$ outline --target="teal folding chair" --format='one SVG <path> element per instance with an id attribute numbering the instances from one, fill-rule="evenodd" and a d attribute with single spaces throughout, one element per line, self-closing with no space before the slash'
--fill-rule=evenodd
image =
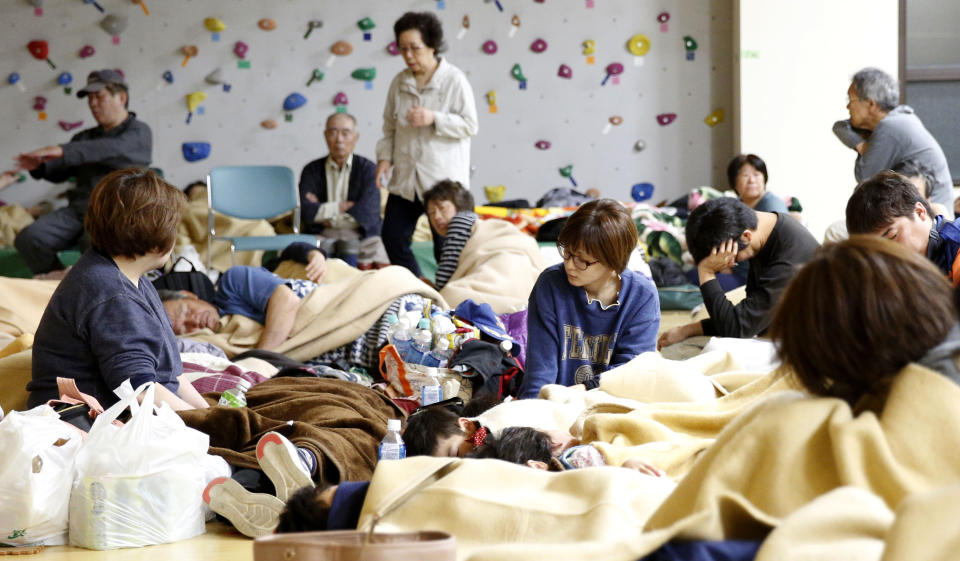
<path id="1" fill-rule="evenodd" d="M 286 166 L 223 166 L 212 169 L 207 177 L 208 219 L 207 268 L 211 267 L 211 247 L 213 241 L 228 241 L 231 245 L 231 265 L 235 264 L 235 252 L 240 251 L 281 251 L 293 242 L 304 242 L 317 246 L 318 242 L 315 236 L 300 233 L 300 205 L 299 194 L 293 171 Z M 215 212 L 242 219 L 269 219 L 293 210 L 293 229 L 295 233 L 270 236 L 251 236 L 217 237 L 215 230 Z"/>

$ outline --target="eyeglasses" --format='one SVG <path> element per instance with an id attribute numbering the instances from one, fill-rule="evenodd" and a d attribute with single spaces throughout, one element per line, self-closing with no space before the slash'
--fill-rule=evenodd
<path id="1" fill-rule="evenodd" d="M 579 257 L 564 246 L 558 244 L 558 250 L 564 261 L 571 260 L 575 268 L 581 271 L 585 271 L 591 266 L 597 264 L 599 260 L 592 261 L 587 261 Z"/>

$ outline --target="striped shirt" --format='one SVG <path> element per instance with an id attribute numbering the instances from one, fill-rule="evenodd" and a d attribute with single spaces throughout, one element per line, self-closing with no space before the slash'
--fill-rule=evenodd
<path id="1" fill-rule="evenodd" d="M 450 279 L 457 268 L 461 254 L 472 233 L 473 228 L 478 216 L 472 211 L 460 211 L 452 218 L 449 224 L 446 235 L 442 243 L 441 254 L 435 279 L 436 290 L 442 289 Z"/>

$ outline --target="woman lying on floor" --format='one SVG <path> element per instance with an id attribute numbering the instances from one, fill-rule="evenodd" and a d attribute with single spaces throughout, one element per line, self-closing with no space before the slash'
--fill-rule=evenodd
<path id="1" fill-rule="evenodd" d="M 112 390 L 129 378 L 134 388 L 146 382 L 157 382 L 157 398 L 177 410 L 208 406 L 200 395 L 182 375 L 183 370 L 175 337 L 155 289 L 142 275 L 161 266 L 168 260 L 176 239 L 177 228 L 185 203 L 183 194 L 149 170 L 132 168 L 113 172 L 102 179 L 92 193 L 84 224 L 93 245 L 60 283 L 45 310 L 36 333 L 32 357 L 32 379 L 27 386 L 30 396 L 27 404 L 32 407 L 60 397 L 57 377 L 74 379 L 79 390 L 96 398 L 105 408 L 119 400 Z"/>

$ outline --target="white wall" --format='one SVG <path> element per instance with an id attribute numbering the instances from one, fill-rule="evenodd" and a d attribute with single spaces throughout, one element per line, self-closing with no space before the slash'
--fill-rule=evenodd
<path id="1" fill-rule="evenodd" d="M 447 0 L 444 11 L 432 0 L 147 0 L 150 17 L 129 0 L 99 0 L 106 10 L 129 16 L 129 25 L 116 46 L 98 24 L 103 16 L 92 6 L 76 0 L 47 0 L 43 17 L 36 17 L 28 0 L 0 0 L 0 121 L 4 132 L 0 145 L 0 160 L 40 146 L 67 141 L 72 134 L 59 130 L 57 120 L 93 122 L 84 102 L 65 95 L 55 82 L 59 70 L 70 70 L 79 88 L 90 70 L 112 66 L 126 71 L 132 90 L 131 107 L 154 131 L 154 165 L 162 168 L 171 182 L 181 186 L 203 175 L 211 166 L 244 163 L 277 163 L 291 166 L 298 175 L 305 163 L 326 153 L 320 130 L 338 90 L 350 96 L 349 110 L 359 117 L 360 140 L 357 152 L 371 157 L 379 135 L 385 92 L 392 77 L 404 67 L 402 61 L 385 53 L 395 19 L 406 10 L 433 10 L 441 17 L 450 46 L 449 60 L 467 71 L 479 106 L 480 131 L 473 144 L 473 193 L 483 202 L 483 185 L 506 184 L 508 197 L 535 200 L 551 187 L 571 185 L 557 170 L 570 163 L 581 188 L 596 187 L 605 195 L 628 200 L 632 184 L 649 181 L 656 185 L 655 200 L 671 198 L 722 177 L 722 167 L 731 155 L 731 0 L 597 0 L 590 10 L 584 0 L 500 0 L 506 11 L 480 0 Z M 52 191 L 50 184 L 30 180 L 2 192 L 8 202 L 34 203 Z M 642 67 L 635 67 L 624 43 L 635 33 L 646 33 L 654 43 Z M 210 141 L 213 147 L 210 159 L 188 164 L 179 152 L 183 141 Z M 48 39 L 58 72 L 31 57 L 25 47 L 31 39 Z M 208 93 L 205 111 L 187 126 L 184 96 L 198 89 Z M 283 122 L 282 101 L 290 92 L 302 92 L 309 100 L 290 123 Z M 354 53 L 326 68 L 330 45 L 341 38 L 354 44 Z M 627 67 L 619 85 L 600 86 L 606 64 L 619 61 Z M 233 89 L 228 94 L 204 82 L 203 77 L 220 66 Z M 371 66 L 378 70 L 372 91 L 348 75 L 356 68 Z M 240 70 L 231 48 L 238 39 L 249 43 L 250 70 Z M 228 26 L 217 43 L 202 25 L 205 17 L 218 16 Z M 364 42 L 355 22 L 369 15 L 376 23 L 372 42 Z M 48 121 L 39 121 L 32 107 L 35 94 L 48 97 Z M 691 34 L 699 43 L 695 61 L 685 61 L 682 36 Z M 597 42 L 596 65 L 587 66 L 580 43 L 591 38 Z M 520 91 L 509 70 L 518 61 L 530 82 L 527 91 Z M 712 129 L 702 121 L 717 106 L 726 109 L 727 120 Z M 181 68 L 180 46 L 197 44 L 200 55 Z M 501 50 L 493 57 L 481 53 L 481 45 L 487 38 L 496 40 Z M 280 28 L 266 33 L 255 25 L 263 16 L 276 19 Z M 492 116 L 487 109 L 485 92 L 497 91 L 499 112 Z M 656 114 L 677 112 L 678 120 L 665 128 L 655 123 Z M 655 18 L 660 11 L 670 11 L 669 32 L 661 32 Z M 304 40 L 307 19 L 322 19 L 325 25 Z M 533 54 L 528 47 L 539 36 L 550 45 L 544 54 Z M 325 71 L 325 79 L 307 88 L 305 84 L 315 66 Z M 464 15 L 470 15 L 471 27 L 462 40 L 455 39 Z M 602 135 L 609 116 L 622 115 L 623 124 Z M 561 61 L 574 69 L 572 81 L 556 76 Z M 96 56 L 81 60 L 77 54 L 85 43 L 96 47 Z M 20 72 L 24 91 L 6 84 L 7 75 Z M 271 131 L 260 128 L 261 120 L 279 119 L 280 127 Z M 513 39 L 508 36 L 514 13 L 522 23 Z M 539 151 L 533 145 L 539 138 L 553 142 L 549 151 Z M 175 82 L 169 85 L 160 78 L 165 69 L 174 72 Z M 637 139 L 646 140 L 647 149 L 639 154 L 633 148 Z"/>
<path id="2" fill-rule="evenodd" d="M 737 53 L 739 126 L 737 142 L 741 151 L 757 153 L 766 161 L 770 177 L 769 188 L 778 194 L 799 196 L 805 210 L 804 214 L 814 235 L 821 239 L 826 225 L 843 218 L 846 201 L 856 184 L 853 172 L 855 153 L 841 144 L 831 132 L 833 121 L 848 118 L 846 92 L 853 74 L 862 67 L 875 66 L 897 76 L 898 58 L 898 0 L 808 0 L 801 2 L 758 0 L 738 0 L 736 10 L 737 37 L 734 48 Z"/>

